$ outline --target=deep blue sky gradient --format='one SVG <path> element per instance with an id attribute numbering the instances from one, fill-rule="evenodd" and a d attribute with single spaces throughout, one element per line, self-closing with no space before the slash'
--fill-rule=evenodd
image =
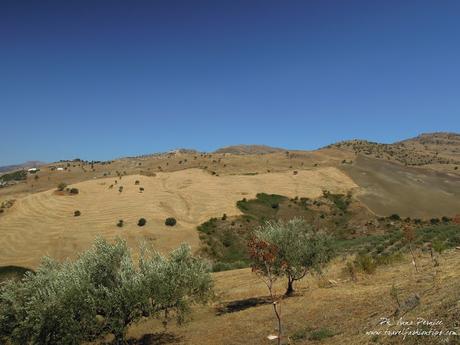
<path id="1" fill-rule="evenodd" d="M 52 1 L 2 0 L 0 4 L 0 165 L 35 159 L 47 161 L 79 157 L 85 159 L 104 159 L 162 151 L 182 147 L 210 150 L 226 145 L 242 143 L 260 143 L 294 149 L 313 149 L 342 139 L 361 138 L 384 142 L 390 142 L 432 131 L 460 131 L 460 1 L 328 1 L 254 1 L 250 0 L 176 1 L 110 1 L 106 0 Z"/>

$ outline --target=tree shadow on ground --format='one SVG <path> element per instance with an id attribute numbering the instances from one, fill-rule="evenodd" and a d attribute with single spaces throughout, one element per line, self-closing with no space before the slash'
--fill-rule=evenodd
<path id="1" fill-rule="evenodd" d="M 229 313 L 238 312 L 250 308 L 262 305 L 269 304 L 272 302 L 270 296 L 266 296 L 262 297 L 255 297 L 239 300 L 232 301 L 219 306 L 216 309 L 216 315 L 220 316 L 221 315 Z"/>
<path id="2" fill-rule="evenodd" d="M 128 345 L 155 345 L 176 344 L 182 341 L 182 337 L 176 335 L 172 333 L 166 332 L 159 333 L 153 333 L 145 334 L 139 339 L 131 339 L 128 341 Z"/>

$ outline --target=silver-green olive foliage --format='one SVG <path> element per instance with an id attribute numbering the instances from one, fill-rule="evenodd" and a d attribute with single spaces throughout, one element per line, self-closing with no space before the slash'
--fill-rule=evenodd
<path id="1" fill-rule="evenodd" d="M 295 218 L 288 221 L 269 221 L 255 231 L 255 239 L 266 242 L 276 248 L 276 254 L 270 268 L 273 273 L 278 276 L 285 276 L 288 280 L 286 295 L 290 295 L 294 292 L 293 283 L 302 278 L 308 273 L 312 271 L 320 272 L 324 266 L 333 256 L 333 252 L 331 238 L 322 231 L 317 230 L 300 218 Z M 264 265 L 258 269 L 263 273 Z"/>
<path id="2" fill-rule="evenodd" d="M 59 263 L 46 257 L 35 273 L 29 273 L 20 281 L 9 281 L 0 286 L 0 341 L 9 342 L 13 344 L 79 344 L 84 341 L 91 341 L 110 333 L 114 335 L 117 343 L 124 343 L 126 330 L 129 325 L 143 317 L 168 317 L 174 315 L 178 321 L 183 321 L 193 303 L 205 303 L 212 292 L 212 282 L 208 266 L 198 258 L 192 256 L 190 247 L 183 245 L 166 257 L 146 249 L 142 250 L 138 265 L 133 262 L 128 247 L 124 241 L 117 239 L 113 244 L 98 238 L 92 248 L 80 255 L 77 260 Z"/>

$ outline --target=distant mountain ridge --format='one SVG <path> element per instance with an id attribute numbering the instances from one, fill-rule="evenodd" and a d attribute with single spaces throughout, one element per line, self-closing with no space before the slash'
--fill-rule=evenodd
<path id="1" fill-rule="evenodd" d="M 240 145 L 234 145 L 221 148 L 217 149 L 212 153 L 218 153 L 241 154 L 266 154 L 270 153 L 283 152 L 287 150 L 281 148 L 264 145 L 255 145 L 257 144 L 247 145 L 242 144 Z"/>

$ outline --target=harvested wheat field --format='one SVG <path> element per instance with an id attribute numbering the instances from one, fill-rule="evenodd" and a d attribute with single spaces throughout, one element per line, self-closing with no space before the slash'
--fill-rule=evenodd
<path id="1" fill-rule="evenodd" d="M 231 215 L 240 213 L 234 203 L 243 198 L 253 198 L 258 192 L 275 193 L 288 196 L 318 197 L 324 188 L 334 192 L 344 192 L 357 187 L 351 179 L 337 169 L 332 167 L 300 171 L 295 175 L 291 172 L 261 174 L 252 176 L 240 175 L 214 176 L 200 169 L 189 169 L 168 173 L 159 173 L 154 177 L 138 175 L 124 176 L 115 183 L 115 178 L 94 179 L 78 183 L 71 186 L 79 189 L 79 195 L 58 195 L 54 189 L 19 198 L 8 212 L 0 217 L 0 233 L 4 242 L 0 252 L 0 265 L 15 265 L 33 268 L 38 265 L 42 256 L 47 255 L 60 260 L 71 257 L 89 247 L 96 236 L 100 235 L 110 239 L 119 236 L 126 239 L 131 247 L 136 248 L 139 240 L 145 240 L 161 251 L 169 251 L 185 241 L 197 250 L 199 242 L 196 226 L 211 217 L 220 216 L 224 213 Z M 173 227 L 165 226 L 164 222 L 167 217 L 177 218 L 177 225 Z M 147 224 L 142 227 L 136 226 L 139 218 L 146 218 Z M 125 222 L 122 228 L 115 226 L 120 219 Z M 82 212 L 80 216 L 74 217 L 75 210 Z M 145 188 L 141 193 L 140 187 Z"/>

